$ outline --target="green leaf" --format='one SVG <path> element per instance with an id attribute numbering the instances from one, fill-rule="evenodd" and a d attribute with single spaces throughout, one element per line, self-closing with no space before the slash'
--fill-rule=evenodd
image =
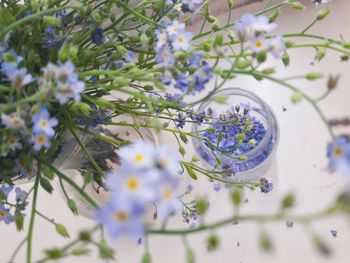
<path id="1" fill-rule="evenodd" d="M 41 177 L 40 180 L 40 184 L 47 192 L 51 194 L 53 190 L 53 188 L 51 184 L 48 179 L 47 179 L 43 177 Z"/>
<path id="2" fill-rule="evenodd" d="M 189 165 L 190 164 L 183 162 L 185 163 L 182 163 L 188 173 L 192 179 L 196 180 L 198 179 L 197 176 L 193 170 Z"/>
<path id="3" fill-rule="evenodd" d="M 70 237 L 68 232 L 64 225 L 60 224 L 56 224 L 56 229 L 57 233 L 58 233 L 65 238 L 69 238 Z"/>
<path id="4" fill-rule="evenodd" d="M 73 199 L 69 199 L 67 202 L 68 207 L 70 208 L 74 215 L 78 215 L 78 211 L 77 206 L 74 200 Z"/>

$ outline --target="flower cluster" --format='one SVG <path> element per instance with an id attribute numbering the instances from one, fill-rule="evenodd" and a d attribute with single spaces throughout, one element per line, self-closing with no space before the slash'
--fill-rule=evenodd
<path id="1" fill-rule="evenodd" d="M 129 146 L 122 148 L 120 152 L 121 166 L 107 175 L 106 187 L 110 189 L 111 193 L 109 201 L 98 209 L 95 216 L 100 223 L 104 224 L 112 237 L 117 238 L 124 235 L 128 235 L 135 238 L 142 236 L 144 229 L 144 224 L 143 222 L 145 214 L 153 205 L 156 206 L 156 213 L 161 219 L 165 219 L 173 213 L 182 208 L 181 203 L 177 195 L 177 191 L 179 186 L 179 178 L 177 173 L 179 169 L 179 157 L 166 147 L 162 146 L 156 148 L 153 144 L 143 141 L 139 141 Z"/>
<path id="2" fill-rule="evenodd" d="M 21 189 L 22 188 L 16 187 L 15 190 L 15 201 L 11 202 L 9 197 L 11 193 L 13 190 L 13 186 L 5 184 L 2 184 L 0 188 L 0 222 L 2 221 L 7 224 L 8 224 L 14 221 L 15 216 L 19 217 L 25 215 L 21 212 L 24 210 L 28 203 L 26 202 L 28 195 L 29 194 Z M 11 211 L 12 209 L 16 210 L 12 212 Z"/>
<path id="3" fill-rule="evenodd" d="M 50 63 L 44 68 L 42 70 L 42 75 L 38 82 L 40 88 L 50 94 L 53 92 L 54 96 L 59 102 L 62 105 L 67 103 L 71 98 L 76 102 L 80 102 L 81 98 L 81 94 L 85 88 L 85 83 L 82 81 L 80 81 L 76 72 L 75 67 L 73 63 L 68 61 L 63 64 L 57 65 Z"/>
<path id="4" fill-rule="evenodd" d="M 162 82 L 166 85 L 171 86 L 182 91 L 182 92 L 191 94 L 197 91 L 201 91 L 205 88 L 205 84 L 208 83 L 212 76 L 212 68 L 203 60 L 204 54 L 203 52 L 192 52 L 191 47 L 192 33 L 185 31 L 185 24 L 175 20 L 164 28 L 156 30 L 157 41 L 155 47 L 157 54 L 155 58 L 157 63 L 169 70 L 165 72 L 162 78 Z M 188 52 L 188 59 L 180 58 L 182 59 L 177 59 L 177 52 Z M 175 65 L 185 68 L 190 68 L 190 70 L 181 72 L 176 69 Z"/>
<path id="5" fill-rule="evenodd" d="M 332 143 L 329 144 L 327 148 L 327 156 L 329 159 L 328 168 L 330 172 L 333 172 L 338 171 L 341 173 L 346 174 L 350 174 L 350 138 L 347 136 L 343 135 L 335 138 Z"/>
<path id="6" fill-rule="evenodd" d="M 284 42 L 282 37 L 277 35 L 267 38 L 266 36 L 270 34 L 277 26 L 275 23 L 269 23 L 268 17 L 264 16 L 259 16 L 255 17 L 254 15 L 248 13 L 242 16 L 241 20 L 234 25 L 234 30 L 238 37 L 242 42 L 247 40 L 247 46 L 255 55 L 268 52 L 274 56 L 277 59 L 281 57 L 285 50 Z"/>

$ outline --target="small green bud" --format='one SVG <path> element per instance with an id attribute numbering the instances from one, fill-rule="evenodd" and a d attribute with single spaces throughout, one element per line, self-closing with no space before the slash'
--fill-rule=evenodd
<path id="1" fill-rule="evenodd" d="M 92 171 L 90 170 L 87 171 L 83 174 L 84 176 L 83 175 L 84 179 L 84 183 L 87 184 L 91 183 L 93 181 L 94 175 Z"/>
<path id="2" fill-rule="evenodd" d="M 188 141 L 188 140 L 187 136 L 183 133 L 181 131 L 180 136 L 181 140 L 186 144 Z"/>
<path id="3" fill-rule="evenodd" d="M 303 96 L 301 92 L 299 91 L 295 91 L 297 92 L 294 92 L 291 98 L 291 101 L 296 104 L 297 103 L 299 103 L 303 98 Z"/>
<path id="4" fill-rule="evenodd" d="M 209 16 L 208 15 L 207 20 L 209 23 L 213 23 L 217 22 L 217 19 L 213 16 Z"/>
<path id="5" fill-rule="evenodd" d="M 43 177 L 41 177 L 40 180 L 40 184 L 42 187 L 43 188 L 49 193 L 51 194 L 53 190 L 53 188 L 51 184 L 48 179 L 47 179 Z"/>
<path id="6" fill-rule="evenodd" d="M 90 251 L 91 250 L 85 247 L 78 247 L 76 248 L 75 248 L 71 251 L 72 255 L 76 256 L 87 255 Z"/>
<path id="7" fill-rule="evenodd" d="M 147 252 L 143 255 L 142 262 L 143 263 L 152 263 L 151 254 Z"/>
<path id="8" fill-rule="evenodd" d="M 65 238 L 69 238 L 70 237 L 68 232 L 64 225 L 60 224 L 56 224 L 56 229 L 57 233 L 58 233 Z"/>
<path id="9" fill-rule="evenodd" d="M 280 15 L 280 13 L 281 13 L 279 9 L 275 10 L 275 11 L 269 18 L 269 23 L 271 23 L 275 22 Z"/>
<path id="10" fill-rule="evenodd" d="M 350 49 L 350 41 L 344 41 L 342 44 L 343 47 L 347 49 Z"/>
<path id="11" fill-rule="evenodd" d="M 323 77 L 323 74 L 311 72 L 311 73 L 306 74 L 305 78 L 306 77 L 308 80 L 315 80 Z"/>
<path id="12" fill-rule="evenodd" d="M 14 219 L 16 226 L 17 230 L 19 231 L 23 230 L 24 218 L 23 214 L 17 213 L 16 213 L 14 217 Z"/>
<path id="13" fill-rule="evenodd" d="M 213 23 L 212 28 L 213 31 L 215 32 L 220 30 L 220 24 L 218 22 L 214 22 L 216 23 Z"/>
<path id="14" fill-rule="evenodd" d="M 79 239 L 82 241 L 86 242 L 90 242 L 91 240 L 91 235 L 90 233 L 86 231 L 83 231 L 79 233 Z"/>
<path id="15" fill-rule="evenodd" d="M 285 67 L 289 66 L 290 62 L 290 57 L 288 53 L 286 52 L 285 52 L 282 57 L 282 61 L 283 61 Z"/>
<path id="16" fill-rule="evenodd" d="M 292 8 L 298 10 L 303 10 L 306 8 L 299 2 L 294 2 L 292 3 L 291 4 Z"/>
<path id="17" fill-rule="evenodd" d="M 266 52 L 259 52 L 257 55 L 257 61 L 260 63 L 262 63 L 266 60 L 267 56 Z"/>
<path id="18" fill-rule="evenodd" d="M 78 215 L 78 211 L 75 201 L 73 199 L 69 199 L 67 202 L 68 207 L 70 208 L 74 215 Z"/>
<path id="19" fill-rule="evenodd" d="M 58 18 L 53 16 L 45 16 L 44 15 L 43 20 L 45 24 L 45 25 L 50 26 L 55 26 L 60 24 L 60 22 Z"/>
<path id="20" fill-rule="evenodd" d="M 254 139 L 250 139 L 248 142 L 249 145 L 255 145 L 256 144 L 256 140 Z"/>
<path id="21" fill-rule="evenodd" d="M 252 63 L 248 60 L 239 60 L 236 65 L 238 69 L 244 69 L 250 66 L 251 64 Z"/>
<path id="22" fill-rule="evenodd" d="M 101 242 L 99 244 L 99 254 L 102 259 L 114 259 L 114 253 L 113 249 L 111 249 L 108 245 L 106 240 L 101 240 Z"/>
<path id="23" fill-rule="evenodd" d="M 322 20 L 328 16 L 330 12 L 330 8 L 328 7 L 327 7 L 323 9 L 317 13 L 316 20 L 318 21 Z"/>
<path id="24" fill-rule="evenodd" d="M 337 75 L 336 76 L 330 75 L 327 83 L 328 90 L 334 90 L 336 87 L 338 83 L 339 79 L 339 77 L 341 76 Z"/>
<path id="25" fill-rule="evenodd" d="M 89 116 L 90 112 L 90 105 L 86 103 L 81 102 L 79 103 L 75 103 L 71 106 L 71 110 L 74 111 L 81 113 L 86 116 Z"/>
<path id="26" fill-rule="evenodd" d="M 207 239 L 207 249 L 210 251 L 217 249 L 219 246 L 219 240 L 217 235 L 213 234 Z"/>
<path id="27" fill-rule="evenodd" d="M 101 22 L 102 20 L 101 16 L 97 10 L 94 10 L 91 14 L 92 18 L 97 22 Z"/>
<path id="28" fill-rule="evenodd" d="M 267 75 L 271 75 L 271 74 L 275 73 L 275 69 L 273 68 L 267 68 L 263 70 L 262 69 L 262 73 Z"/>
<path id="29" fill-rule="evenodd" d="M 217 46 L 222 46 L 223 44 L 223 35 L 221 34 L 218 35 L 217 34 L 214 40 L 214 46 L 219 47 Z"/>
<path id="30" fill-rule="evenodd" d="M 227 4 L 230 9 L 234 6 L 233 5 L 234 1 L 232 0 L 227 0 Z"/>
<path id="31" fill-rule="evenodd" d="M 242 189 L 241 189 L 236 188 L 232 190 L 230 195 L 232 204 L 236 206 L 239 206 L 241 204 L 242 200 Z"/>
<path id="32" fill-rule="evenodd" d="M 317 61 L 321 61 L 325 56 L 326 54 L 326 50 L 323 48 L 319 48 L 316 53 L 315 58 Z"/>
<path id="33" fill-rule="evenodd" d="M 189 248 L 186 250 L 186 263 L 195 263 L 195 255 L 193 250 Z"/>
<path id="34" fill-rule="evenodd" d="M 284 209 L 288 209 L 294 206 L 295 202 L 295 197 L 294 195 L 290 193 L 291 194 L 287 194 L 282 200 L 281 207 Z"/>
<path id="35" fill-rule="evenodd" d="M 180 146 L 179 149 L 180 154 L 183 156 L 185 156 L 186 152 L 184 148 L 185 147 Z"/>
<path id="36" fill-rule="evenodd" d="M 243 161 L 247 159 L 247 157 L 245 156 L 239 156 L 236 158 L 240 161 Z"/>
<path id="37" fill-rule="evenodd" d="M 46 254 L 48 258 L 54 260 L 62 258 L 64 255 L 64 251 L 60 250 L 62 249 L 56 248 L 51 249 L 45 250 L 45 254 Z"/>
<path id="38" fill-rule="evenodd" d="M 206 213 L 208 208 L 208 204 L 207 200 L 203 199 L 199 199 L 198 201 L 197 199 L 196 206 L 197 210 L 200 215 L 202 215 Z"/>
<path id="39" fill-rule="evenodd" d="M 214 101 L 219 104 L 225 104 L 227 103 L 227 99 L 229 98 L 222 96 L 215 96 L 213 99 L 212 97 L 213 101 Z"/>
<path id="40" fill-rule="evenodd" d="M 273 245 L 272 241 L 270 237 L 266 232 L 262 232 L 260 235 L 259 242 L 260 240 L 260 246 L 263 250 L 267 252 L 271 252 L 273 249 Z"/>
<path id="41" fill-rule="evenodd" d="M 244 133 L 240 133 L 242 134 L 239 134 L 235 136 L 237 140 L 243 140 L 247 137 L 246 136 Z"/>

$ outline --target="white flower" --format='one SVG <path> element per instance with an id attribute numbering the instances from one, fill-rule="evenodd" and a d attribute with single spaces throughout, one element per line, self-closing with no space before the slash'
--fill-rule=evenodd
<path id="1" fill-rule="evenodd" d="M 192 33 L 183 31 L 184 32 L 180 32 L 177 34 L 172 36 L 171 38 L 173 49 L 176 51 L 181 51 L 179 50 L 185 51 L 189 49 L 191 45 L 192 35 Z"/>
<path id="2" fill-rule="evenodd" d="M 42 133 L 40 134 L 36 134 L 31 137 L 30 142 L 31 143 L 35 145 L 33 147 L 34 151 L 40 151 L 43 147 L 45 148 L 49 148 L 51 144 L 50 141 L 50 139 L 46 134 Z"/>
<path id="3" fill-rule="evenodd" d="M 282 37 L 280 36 L 276 36 L 272 38 L 271 39 L 269 43 L 269 49 L 271 53 L 276 59 L 280 58 L 283 53 L 284 53 L 286 48 Z"/>
<path id="4" fill-rule="evenodd" d="M 13 151 L 15 151 L 17 149 L 22 149 L 23 147 L 23 145 L 19 142 L 19 138 L 13 137 L 12 136 L 9 140 L 10 149 Z"/>
<path id="5" fill-rule="evenodd" d="M 166 31 L 170 37 L 174 36 L 180 33 L 185 31 L 185 24 L 180 22 L 176 20 L 174 20 L 171 24 L 166 27 Z"/>

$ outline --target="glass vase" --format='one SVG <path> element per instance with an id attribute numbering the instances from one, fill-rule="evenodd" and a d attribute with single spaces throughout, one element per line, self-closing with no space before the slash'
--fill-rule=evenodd
<path id="1" fill-rule="evenodd" d="M 206 115 L 215 115 L 229 123 L 225 136 L 221 141 L 216 144 L 227 146 L 231 141 L 234 146 L 237 136 L 247 137 L 239 147 L 231 154 L 213 149 L 214 147 L 204 140 L 194 138 L 193 142 L 195 150 L 202 160 L 210 170 L 214 169 L 218 172 L 213 175 L 222 179 L 233 181 L 249 182 L 256 181 L 266 173 L 273 162 L 279 139 L 279 126 L 275 115 L 269 105 L 253 92 L 238 88 L 229 88 L 218 91 L 211 98 L 211 99 L 203 102 L 198 109 L 198 113 L 202 113 Z M 209 117 L 204 123 L 195 123 L 192 127 L 193 132 L 205 138 L 217 138 L 223 135 L 218 135 L 217 124 L 213 124 Z M 243 119 L 252 123 L 250 128 L 244 136 L 229 131 L 237 131 L 237 129 L 232 129 L 233 125 L 237 125 L 237 114 L 241 116 L 239 120 Z M 205 132 L 208 128 L 212 129 L 209 135 Z"/>

